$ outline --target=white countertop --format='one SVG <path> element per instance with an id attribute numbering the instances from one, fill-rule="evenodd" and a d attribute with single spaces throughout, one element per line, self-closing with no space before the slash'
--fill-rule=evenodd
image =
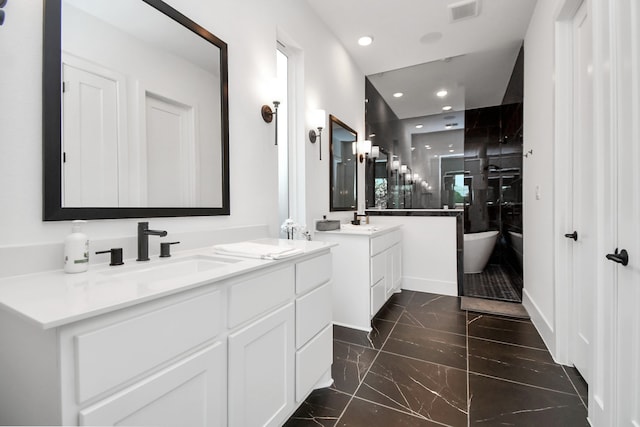
<path id="1" fill-rule="evenodd" d="M 303 253 L 281 260 L 268 260 L 233 257 L 216 254 L 212 247 L 174 253 L 170 259 L 156 258 L 143 263 L 131 259 L 125 260 L 125 266 L 94 265 L 85 273 L 68 274 L 61 270 L 10 277 L 0 279 L 0 309 L 11 311 L 45 329 L 56 327 L 200 286 L 216 282 L 270 266 L 293 261 L 302 257 L 327 250 L 335 244 L 324 242 L 295 240 L 261 239 L 254 242 L 282 246 L 289 246 L 300 249 Z M 165 279 L 148 283 L 117 276 L 130 270 L 149 269 L 183 261 L 199 255 L 233 259 L 235 261 L 216 268 L 190 274 L 186 276 Z"/>
<path id="2" fill-rule="evenodd" d="M 316 233 L 327 234 L 346 234 L 359 235 L 373 237 L 387 233 L 402 227 L 401 224 L 392 225 L 390 224 L 368 224 L 362 223 L 361 225 L 341 224 L 341 228 L 339 230 L 321 231 L 316 231 Z"/>

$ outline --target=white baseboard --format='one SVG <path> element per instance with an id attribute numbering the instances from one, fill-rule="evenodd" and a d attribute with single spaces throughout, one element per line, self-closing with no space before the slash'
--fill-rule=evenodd
<path id="1" fill-rule="evenodd" d="M 458 296 L 458 287 L 456 282 L 441 281 L 429 279 L 403 276 L 402 279 L 402 289 L 407 290 L 452 296 Z"/>
<path id="2" fill-rule="evenodd" d="M 531 320 L 544 342 L 555 361 L 555 352 L 556 348 L 555 344 L 556 340 L 554 327 L 548 320 L 531 297 L 525 288 L 523 291 L 523 299 L 522 303 L 529 315 Z"/>

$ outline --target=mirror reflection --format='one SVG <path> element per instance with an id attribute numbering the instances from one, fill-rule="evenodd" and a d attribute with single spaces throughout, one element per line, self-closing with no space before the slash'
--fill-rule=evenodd
<path id="1" fill-rule="evenodd" d="M 357 155 L 356 151 L 357 137 L 357 132 L 334 116 L 330 114 L 330 211 L 357 210 Z"/>
<path id="2" fill-rule="evenodd" d="M 226 90 L 226 44 L 175 10 L 158 0 L 60 0 L 60 4 L 48 4 L 45 13 L 45 40 L 55 34 L 56 11 L 59 19 L 59 52 L 58 64 L 61 83 L 53 82 L 55 59 L 45 57 L 45 121 L 51 129 L 45 135 L 45 189 L 45 219 L 68 219 L 76 215 L 86 218 L 111 218 L 150 215 L 143 210 L 153 207 L 155 216 L 228 214 L 228 120 Z M 55 85 L 59 85 L 59 118 L 55 118 Z M 59 175 L 59 189 L 54 188 L 49 178 Z M 60 146 L 58 160 L 54 161 L 56 146 Z M 59 131 L 52 132 L 59 119 Z"/>

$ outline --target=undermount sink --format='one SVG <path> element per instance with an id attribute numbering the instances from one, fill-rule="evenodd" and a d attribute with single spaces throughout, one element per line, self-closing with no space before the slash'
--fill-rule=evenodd
<path id="1" fill-rule="evenodd" d="M 102 273 L 110 277 L 142 283 L 150 283 L 164 281 L 172 279 L 184 277 L 199 273 L 229 266 L 242 260 L 215 256 L 197 255 L 165 261 L 157 261 L 151 264 L 138 265 L 121 269 L 115 269 L 111 271 L 106 271 Z"/>

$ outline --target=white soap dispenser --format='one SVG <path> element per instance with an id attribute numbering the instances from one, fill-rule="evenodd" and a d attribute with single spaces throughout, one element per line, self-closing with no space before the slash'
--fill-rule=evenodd
<path id="1" fill-rule="evenodd" d="M 74 220 L 72 227 L 72 233 L 67 236 L 64 241 L 64 271 L 67 273 L 78 273 L 88 271 L 89 253 L 89 243 L 87 235 L 82 232 L 82 224 L 86 222 L 82 220 Z"/>

